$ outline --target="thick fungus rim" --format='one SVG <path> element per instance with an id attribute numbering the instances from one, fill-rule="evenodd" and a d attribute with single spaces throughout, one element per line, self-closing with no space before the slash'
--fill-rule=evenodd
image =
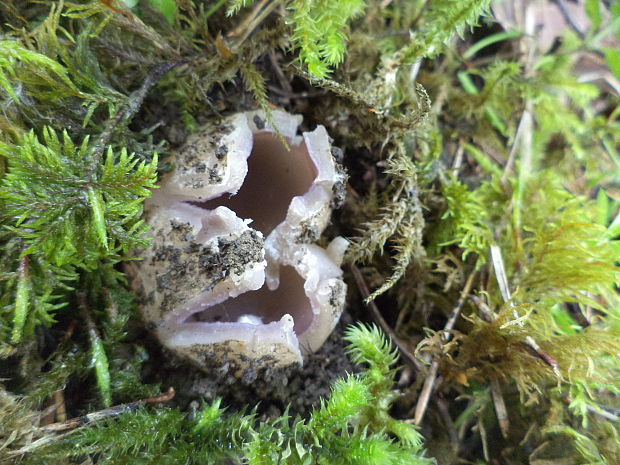
<path id="1" fill-rule="evenodd" d="M 309 190 L 317 176 L 318 171 L 308 152 L 305 141 L 295 145 L 289 144 L 289 151 L 276 134 L 269 132 L 261 132 L 254 134 L 252 151 L 248 159 L 248 172 L 238 192 L 231 196 L 227 194 L 202 202 L 190 202 L 203 209 L 212 210 L 223 205 L 236 213 L 239 218 L 252 219 L 251 226 L 260 231 L 266 236 L 285 220 L 289 206 L 294 197 L 303 195 Z M 285 314 L 290 314 L 294 320 L 294 331 L 298 336 L 310 326 L 313 316 L 312 307 L 304 291 L 304 280 L 292 266 L 280 267 L 280 281 L 277 289 L 271 290 L 265 284 L 257 291 L 250 291 L 194 314 L 187 321 L 197 321 L 211 323 L 229 323 L 264 324 L 280 320 Z M 247 315 L 259 318 L 246 318 Z"/>
<path id="2" fill-rule="evenodd" d="M 234 195 L 228 197 L 224 194 L 216 198 L 201 202 L 193 202 L 193 204 L 205 209 L 212 210 L 220 206 L 224 206 L 235 212 L 238 217 L 252 220 L 251 227 L 262 232 L 265 237 L 279 224 L 285 220 L 289 205 L 294 197 L 304 195 L 311 187 L 318 173 L 304 142 L 297 145 L 290 145 L 290 152 L 275 134 L 268 131 L 254 134 L 252 151 L 248 159 L 248 172 L 239 191 Z"/>

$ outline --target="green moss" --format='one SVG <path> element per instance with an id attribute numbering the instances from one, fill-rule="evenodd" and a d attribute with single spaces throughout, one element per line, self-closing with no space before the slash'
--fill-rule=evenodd
<path id="1" fill-rule="evenodd" d="M 350 342 L 349 351 L 353 360 L 370 364 L 367 370 L 358 375 L 350 375 L 334 383 L 329 398 L 323 400 L 307 419 L 291 418 L 287 413 L 276 419 L 258 422 L 255 413 L 226 413 L 217 400 L 188 416 L 179 410 L 167 408 L 147 409 L 124 413 L 117 419 L 103 421 L 96 425 L 81 428 L 68 437 L 55 439 L 53 443 L 34 450 L 21 458 L 27 463 L 43 460 L 47 463 L 63 463 L 69 458 L 97 457 L 98 461 L 108 463 L 150 463 L 154 460 L 162 464 L 191 463 L 220 463 L 224 460 L 242 461 L 253 464 L 312 464 L 327 463 L 358 464 L 427 464 L 432 462 L 422 456 L 420 433 L 410 424 L 396 420 L 388 414 L 394 396 L 391 391 L 396 357 L 394 349 L 377 328 L 361 326 L 349 328 L 347 338 Z M 13 404 L 0 405 L 9 422 L 17 412 Z"/>
<path id="2" fill-rule="evenodd" d="M 141 342 L 126 337 L 136 308 L 118 264 L 131 257 L 131 249 L 147 246 L 148 233 L 141 219 L 142 205 L 156 181 L 157 153 L 199 127 L 202 117 L 256 105 L 268 112 L 276 104 L 327 126 L 337 145 L 344 147 L 351 174 L 349 200 L 334 230 L 352 237 L 347 259 L 360 265 L 380 309 L 403 347 L 436 361 L 441 379 L 429 405 L 427 445 L 434 447 L 433 430 L 453 441 L 444 463 L 470 461 L 614 463 L 619 447 L 617 423 L 619 302 L 617 294 L 620 221 L 617 184 L 620 123 L 617 96 L 575 77 L 572 63 L 585 50 L 616 63 L 601 39 L 617 32 L 618 7 L 603 15 L 604 2 L 585 2 L 594 25 L 583 37 L 568 30 L 557 48 L 527 56 L 518 53 L 523 33 L 499 30 L 485 19 L 487 0 L 339 1 L 233 2 L 197 2 L 23 2 L 8 0 L 0 5 L 4 41 L 0 41 L 0 338 L 0 369 L 12 392 L 2 390 L 0 450 L 10 452 L 29 446 L 36 410 L 66 385 L 86 390 L 74 413 L 153 395 L 160 387 L 142 382 L 141 366 L 147 356 Z M 244 456 L 250 463 L 346 463 L 384 463 L 404 463 L 420 454 L 420 434 L 408 423 L 391 418 L 388 410 L 394 401 L 395 353 L 374 330 L 358 328 L 350 332 L 353 360 L 369 365 L 361 376 L 345 376 L 332 386 L 332 394 L 306 418 L 284 416 L 260 423 L 253 414 L 229 413 L 218 401 L 189 414 L 172 409 L 146 409 L 54 441 L 45 451 L 50 461 L 90 454 L 95 462 L 147 462 L 155 456 L 172 463 L 207 462 Z M 411 416 L 427 371 L 422 368 L 409 388 L 403 373 L 399 408 Z M 496 410 L 504 398 L 511 428 L 504 438 Z M 353 292 L 349 307 L 355 316 L 366 315 Z M 467 282 L 470 298 L 453 313 Z M 505 295 L 498 288 L 499 269 L 505 272 Z M 456 315 L 454 328 L 443 332 L 448 317 Z M 490 256 L 490 246 L 502 252 L 502 262 Z"/>

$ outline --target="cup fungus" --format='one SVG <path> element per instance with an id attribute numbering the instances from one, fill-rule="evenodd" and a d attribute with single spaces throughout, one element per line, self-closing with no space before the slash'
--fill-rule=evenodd
<path id="1" fill-rule="evenodd" d="M 302 356 L 318 349 L 332 331 L 343 309 L 346 290 L 340 266 L 347 243 L 342 237 L 335 238 L 326 249 L 315 244 L 328 223 L 333 207 L 342 201 L 345 175 L 334 158 L 326 130 L 321 126 L 298 137 L 297 130 L 302 118 L 274 110 L 274 122 L 290 147 L 289 151 L 269 126 L 262 111 L 238 113 L 221 123 L 208 125 L 191 137 L 181 149 L 172 155 L 173 171 L 162 177 L 161 186 L 145 206 L 145 215 L 152 228 L 153 245 L 141 252 L 141 261 L 132 262 L 129 267 L 132 284 L 141 297 L 141 312 L 164 346 L 204 366 L 215 361 L 240 366 L 280 366 L 302 362 Z"/>

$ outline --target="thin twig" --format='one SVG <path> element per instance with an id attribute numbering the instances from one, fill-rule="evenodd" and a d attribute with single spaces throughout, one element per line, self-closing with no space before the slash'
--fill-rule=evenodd
<path id="1" fill-rule="evenodd" d="M 476 275 L 476 272 L 470 274 L 467 280 L 457 303 L 453 309 L 452 313 L 445 326 L 444 327 L 444 331 L 450 331 L 453 329 L 460 312 L 469 293 L 473 284 L 473 281 Z"/>
<path id="2" fill-rule="evenodd" d="M 538 357 L 544 361 L 547 365 L 551 367 L 554 373 L 559 377 L 561 377 L 557 361 L 552 357 L 541 349 L 536 342 L 531 336 L 526 336 L 525 340 L 525 344 L 535 352 Z"/>
<path id="3" fill-rule="evenodd" d="M 446 427 L 451 445 L 453 450 L 455 454 L 458 453 L 459 447 L 459 440 L 457 431 L 454 422 L 451 417 L 449 411 L 447 404 L 445 400 L 441 398 L 436 398 L 435 401 L 437 405 L 439 412 Z"/>
<path id="4" fill-rule="evenodd" d="M 506 405 L 500 387 L 499 382 L 495 377 L 490 380 L 491 393 L 498 421 L 502 435 L 506 440 L 508 437 L 510 425 L 508 417 Z"/>
<path id="5" fill-rule="evenodd" d="M 620 416 L 617 415 L 599 406 L 595 406 L 587 403 L 585 405 L 586 409 L 590 412 L 601 416 L 611 421 L 617 422 L 620 421 Z M 565 404 L 569 406 L 572 400 L 567 394 L 561 398 Z"/>
<path id="6" fill-rule="evenodd" d="M 236 41 L 232 47 L 234 49 L 238 49 L 247 39 L 254 31 L 265 19 L 269 15 L 281 4 L 276 1 L 274 1 L 266 7 L 249 25 L 240 38 Z"/>
<path id="7" fill-rule="evenodd" d="M 168 391 L 157 396 L 144 399 L 125 404 L 118 405 L 82 416 L 71 419 L 65 422 L 55 423 L 39 428 L 38 431 L 47 433 L 52 432 L 61 432 L 74 429 L 81 426 L 106 419 L 116 417 L 126 412 L 138 410 L 136 409 L 144 404 L 166 402 L 170 401 L 176 394 L 174 388 L 170 387 Z"/>
<path id="8" fill-rule="evenodd" d="M 37 440 L 32 442 L 21 448 L 17 450 L 7 452 L 7 456 L 20 456 L 26 454 L 51 443 L 55 442 L 64 437 L 70 434 L 72 432 L 66 432 L 62 434 L 49 434 Z"/>
<path id="9" fill-rule="evenodd" d="M 432 393 L 437 375 L 439 366 L 439 360 L 437 357 L 432 363 L 426 378 L 415 409 L 414 421 L 416 424 L 420 424 L 423 418 L 428 405 L 428 402 Z M 452 330 L 473 284 L 473 281 L 476 273 L 471 273 L 468 278 L 466 283 L 457 302 L 452 311 L 452 313 L 444 327 L 444 331 L 448 332 Z"/>
<path id="10" fill-rule="evenodd" d="M 366 303 L 370 308 L 374 320 L 390 338 L 397 347 L 403 357 L 403 359 L 419 370 L 421 369 L 421 364 L 414 355 L 398 337 L 384 319 L 374 301 L 370 301 Z M 367 299 L 370 294 L 368 287 L 358 267 L 351 263 L 350 269 L 352 273 L 364 301 Z"/>
<path id="11" fill-rule="evenodd" d="M 580 309 L 578 304 L 571 302 L 566 302 L 565 307 L 567 312 L 571 317 L 574 320 L 583 328 L 590 326 L 590 322 L 586 316 Z"/>
<path id="12" fill-rule="evenodd" d="M 476 296 L 470 296 L 470 299 L 475 305 L 478 310 L 480 316 L 488 323 L 494 322 L 494 315 L 492 311 L 483 300 Z"/>
<path id="13" fill-rule="evenodd" d="M 498 245 L 492 244 L 490 247 L 491 256 L 493 267 L 495 271 L 496 278 L 502 298 L 505 303 L 510 301 L 511 297 L 509 289 L 501 252 L 501 250 Z"/>
<path id="14" fill-rule="evenodd" d="M 504 302 L 512 307 L 511 298 L 511 294 L 509 288 L 500 247 L 494 244 L 490 246 L 491 250 L 492 262 L 495 272 L 496 279 Z M 550 366 L 556 376 L 561 377 L 561 375 L 557 361 L 552 357 L 541 349 L 536 342 L 530 335 L 525 337 L 524 344 L 535 352 L 540 359 Z M 513 315 L 517 319 L 517 323 L 520 327 L 524 326 L 523 322 L 519 321 L 519 317 L 515 309 L 513 311 Z"/>
<path id="15" fill-rule="evenodd" d="M 54 394 L 54 401 L 57 406 L 55 413 L 56 420 L 62 422 L 66 421 L 67 417 L 66 406 L 64 396 L 64 390 L 57 390 Z"/>
<path id="16" fill-rule="evenodd" d="M 40 433 L 45 433 L 46 435 L 35 441 L 17 450 L 8 452 L 9 456 L 19 456 L 33 451 L 41 447 L 57 441 L 62 438 L 72 433 L 77 428 L 91 423 L 118 416 L 129 411 L 134 411 L 141 405 L 148 403 L 166 402 L 174 398 L 175 392 L 171 386 L 167 392 L 158 396 L 126 404 L 123 404 L 79 417 L 74 418 L 62 423 L 55 423 L 33 430 Z"/>
<path id="17" fill-rule="evenodd" d="M 284 92 L 289 95 L 293 94 L 293 90 L 291 85 L 289 81 L 284 74 L 282 68 L 278 62 L 278 58 L 276 55 L 275 51 L 271 50 L 269 54 L 269 58 L 272 66 L 272 68 L 277 77 L 280 84 Z"/>
<path id="18" fill-rule="evenodd" d="M 411 384 L 414 371 L 410 365 L 404 365 L 400 373 L 398 378 L 397 385 L 399 388 L 403 388 Z"/>
<path id="19" fill-rule="evenodd" d="M 452 168 L 452 174 L 454 177 L 458 177 L 458 173 L 462 165 L 463 160 L 464 148 L 464 144 L 462 138 L 460 141 L 459 139 L 459 144 L 455 154 L 454 160 Z"/>
<path id="20" fill-rule="evenodd" d="M 490 457 L 487 437 L 486 430 L 484 426 L 484 422 L 481 415 L 480 417 L 479 415 L 477 425 L 480 435 L 482 443 L 483 453 L 484 458 L 488 464 L 490 461 Z"/>
<path id="21" fill-rule="evenodd" d="M 432 394 L 439 367 L 439 362 L 436 358 L 432 363 L 419 396 L 415 411 L 414 419 L 414 423 L 418 425 L 420 424 L 426 411 L 431 394 Z"/>
<path id="22" fill-rule="evenodd" d="M 514 164 L 518 150 L 523 147 L 523 151 L 526 152 L 531 149 L 527 146 L 531 144 L 531 134 L 533 122 L 532 114 L 530 109 L 531 105 L 528 101 L 519 121 L 519 122 L 515 136 L 501 179 L 501 183 L 505 184 Z"/>
<path id="23" fill-rule="evenodd" d="M 141 107 L 144 100 L 150 91 L 157 83 L 162 78 L 165 73 L 184 62 L 167 62 L 158 64 L 153 67 L 147 75 L 139 89 L 131 93 L 128 97 L 126 102 L 111 119 L 107 121 L 104 129 L 93 146 L 91 154 L 92 160 L 90 178 L 97 168 L 106 146 L 109 142 L 114 131 L 121 125 L 126 126 Z"/>
<path id="24" fill-rule="evenodd" d="M 239 35 L 243 32 L 247 30 L 249 25 L 260 12 L 263 8 L 270 0 L 261 0 L 241 23 L 239 23 L 237 27 L 227 33 L 226 36 L 228 38 L 232 38 Z"/>

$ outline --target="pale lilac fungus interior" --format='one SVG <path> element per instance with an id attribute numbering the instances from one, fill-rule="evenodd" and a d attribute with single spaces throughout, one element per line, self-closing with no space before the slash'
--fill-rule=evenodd
<path id="1" fill-rule="evenodd" d="M 279 224 L 285 219 L 288 207 L 293 197 L 303 195 L 308 191 L 317 175 L 317 170 L 308 153 L 304 141 L 295 147 L 289 143 L 289 152 L 275 134 L 267 132 L 254 134 L 253 148 L 248 160 L 248 173 L 238 193 L 232 197 L 225 196 L 194 204 L 209 210 L 226 205 L 242 219 L 254 219 L 250 226 L 262 232 L 265 237 Z M 293 316 L 295 333 L 300 334 L 307 329 L 312 320 L 312 309 L 304 291 L 304 281 L 293 267 L 280 267 L 280 286 L 272 292 L 265 284 L 260 290 L 247 292 L 233 299 L 229 299 L 193 316 L 195 320 L 210 322 L 236 322 L 241 315 L 250 314 L 259 316 L 263 323 L 278 321 L 287 313 Z"/>

